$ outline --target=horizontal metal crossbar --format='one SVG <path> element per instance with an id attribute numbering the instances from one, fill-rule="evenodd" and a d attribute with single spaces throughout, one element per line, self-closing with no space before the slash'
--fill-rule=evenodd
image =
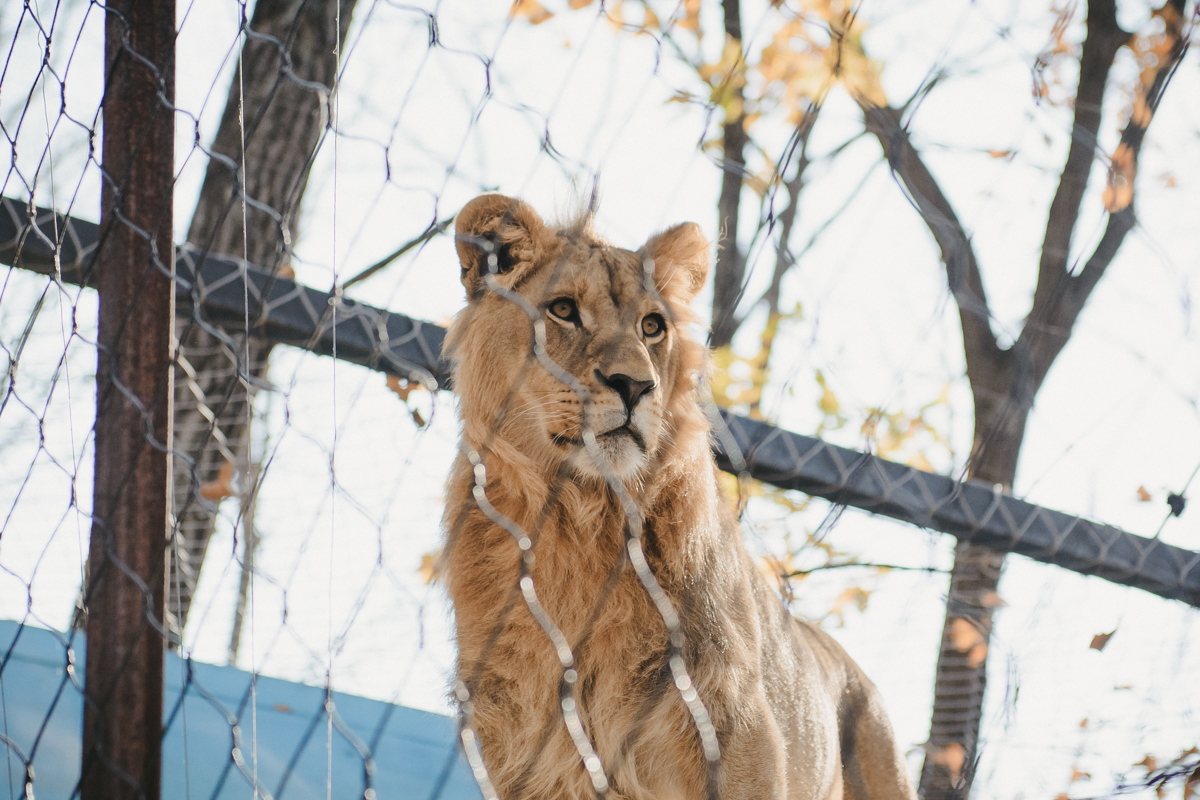
<path id="1" fill-rule="evenodd" d="M 949 534 L 1005 552 L 1011 552 L 1200 607 L 1200 554 L 1092 521 L 1024 502 L 977 481 L 956 481 L 721 410 L 716 449 L 719 466 L 727 471 L 745 472 L 756 479 Z M 252 334 L 326 355 L 334 353 L 335 309 L 337 358 L 446 389 L 450 383 L 448 365 L 439 358 L 445 331 L 439 326 L 342 298 L 263 271 L 240 260 L 203 253 L 186 246 L 177 250 L 175 265 L 179 301 L 198 305 L 208 321 L 229 324 L 250 321 Z M 49 275 L 60 275 L 63 282 L 86 285 L 101 230 L 93 223 L 67 217 L 5 197 L 0 202 L 0 262 Z"/>
<path id="2" fill-rule="evenodd" d="M 1012 552 L 1088 575 L 1096 576 L 1200 607 L 1200 554 L 1105 525 L 1022 501 L 980 481 L 959 481 L 774 427 L 769 424 L 722 411 L 722 417 L 752 477 L 781 488 L 796 490 L 945 533 L 1004 552 Z M 733 471 L 730 457 L 719 447 L 718 460 L 722 468 Z"/>
<path id="3" fill-rule="evenodd" d="M 285 277 L 272 275 L 239 259 L 204 253 L 186 244 L 176 250 L 175 275 L 178 302 L 185 304 L 199 303 L 207 321 L 239 326 L 248 318 L 253 335 L 331 356 L 336 322 L 337 358 L 375 369 L 410 377 L 444 388 L 448 385 L 448 366 L 439 360 L 445 330 L 438 326 L 343 298 L 335 307 L 332 294 L 305 286 Z M 62 282 L 85 286 L 91 279 L 92 258 L 102 233 L 97 224 L 36 208 L 31 218 L 27 204 L 8 198 L 0 198 L 0 262 L 51 276 L 60 275 Z"/>

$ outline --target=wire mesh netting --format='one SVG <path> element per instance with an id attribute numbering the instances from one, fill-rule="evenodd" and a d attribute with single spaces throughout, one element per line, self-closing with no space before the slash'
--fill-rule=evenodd
<path id="1" fill-rule="evenodd" d="M 1200 460 L 1200 356 L 1191 293 L 1200 273 L 1194 215 L 1200 170 L 1194 4 L 784 3 L 394 3 L 383 0 L 179 3 L 163 37 L 142 39 L 142 17 L 117 4 L 48 0 L 0 6 L 6 61 L 0 80 L 0 123 L 8 148 L 0 225 L 0 620 L 0 707 L 10 796 L 87 797 L 89 769 L 136 795 L 159 773 L 123 774 L 100 730 L 133 712 L 112 699 L 139 673 L 138 646 L 167 647 L 160 731 L 162 796 L 493 796 L 496 745 L 474 721 L 476 693 L 502 647 L 456 667 L 453 614 L 445 574 L 464 519 L 499 527 L 514 552 L 537 554 L 543 519 L 586 472 L 609 486 L 621 533 L 609 558 L 565 587 L 588 593 L 590 618 L 602 618 L 614 587 L 627 581 L 657 613 L 665 681 L 654 697 L 684 713 L 701 775 L 721 773 L 719 709 L 693 686 L 689 609 L 678 607 L 628 485 L 587 437 L 604 432 L 596 392 L 616 392 L 632 420 L 635 386 L 591 379 L 532 346 L 556 329 L 562 259 L 541 295 L 521 295 L 505 282 L 505 243 L 454 224 L 474 196 L 499 189 L 560 220 L 568 250 L 593 234 L 570 224 L 584 208 L 594 229 L 630 251 L 675 223 L 694 219 L 719 249 L 693 325 L 674 318 L 642 250 L 643 291 L 667 308 L 662 323 L 713 346 L 701 403 L 749 551 L 794 612 L 832 633 L 880 688 L 911 776 L 927 797 L 1197 793 L 1199 542 L 1188 497 Z M 446 326 L 463 305 L 462 248 L 481 257 L 480 294 L 519 315 L 511 384 L 488 401 L 499 416 L 557 424 L 529 403 L 539 381 L 558 380 L 579 407 L 576 473 L 561 471 L 524 522 L 514 522 L 485 477 L 502 422 L 475 441 L 442 351 Z M 626 769 L 599 738 L 604 712 L 574 686 L 592 628 L 560 617 L 559 590 L 511 558 L 494 638 L 519 617 L 556 676 L 537 709 L 538 759 L 555 762 L 582 795 L 620 792 Z M 124 557 L 108 497 L 151 497 L 138 466 L 169 450 L 166 535 L 142 567 Z M 162 364 L 130 382 L 145 313 L 165 319 Z M 975 589 L 962 589 L 969 544 L 1017 554 Z M 135 627 L 96 628 L 106 586 L 131 586 Z M 128 305 L 104 323 L 105 265 L 132 263 Z M 113 456 L 103 409 L 122 409 L 124 456 Z M 92 648 L 107 654 L 114 690 L 92 688 Z M 141 83 L 141 111 L 119 116 L 122 82 Z M 1021 470 L 1004 478 L 996 456 L 1015 435 Z M 124 162 L 105 149 L 119 132 L 128 145 Z M 939 697 L 965 705 L 939 719 Z M 174 198 L 154 204 L 148 184 Z"/>

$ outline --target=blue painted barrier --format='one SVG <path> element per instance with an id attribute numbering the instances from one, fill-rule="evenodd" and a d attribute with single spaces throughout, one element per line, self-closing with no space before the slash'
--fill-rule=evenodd
<path id="1" fill-rule="evenodd" d="M 478 800 L 480 793 L 458 748 L 455 721 L 447 716 L 334 692 L 332 747 L 327 749 L 326 690 L 259 676 L 256 682 L 253 724 L 249 690 L 252 674 L 234 668 L 184 661 L 172 652 L 166 656 L 162 798 L 191 800 L 253 797 L 252 778 L 256 773 L 262 796 L 285 800 L 324 800 L 328 775 L 334 798 Z M 74 795 L 80 767 L 83 698 L 81 691 L 85 646 L 83 634 L 64 634 L 10 621 L 0 621 L 0 751 L 5 757 L 0 769 L 1 797 L 25 798 L 26 764 L 32 763 L 32 788 L 38 800 L 68 800 Z"/>

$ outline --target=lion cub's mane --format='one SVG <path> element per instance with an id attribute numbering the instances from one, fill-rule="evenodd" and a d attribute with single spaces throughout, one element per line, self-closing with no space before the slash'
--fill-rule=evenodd
<path id="1" fill-rule="evenodd" d="M 862 673 L 826 635 L 791 618 L 744 548 L 732 509 L 718 491 L 708 423 L 696 398 L 697 377 L 705 365 L 706 349 L 686 334 L 695 319 L 689 307 L 708 275 L 709 248 L 697 225 L 671 227 L 635 252 L 612 247 L 595 235 L 586 218 L 551 227 L 522 201 L 486 194 L 469 204 L 457 219 L 457 245 L 469 304 L 450 327 L 443 353 L 452 361 L 462 427 L 461 447 L 447 484 L 445 570 L 457 628 L 459 679 L 469 693 L 471 717 L 491 779 L 502 798 L 593 798 L 596 792 L 562 720 L 564 686 L 611 783 L 608 800 L 710 797 L 709 774 L 697 731 L 667 668 L 668 634 L 661 615 L 628 563 L 628 516 L 606 478 L 583 470 L 545 428 L 574 407 L 571 393 L 555 392 L 544 358 L 565 369 L 603 401 L 605 379 L 564 344 L 573 329 L 548 315 L 558 285 L 603 294 L 604 280 L 621 319 L 626 307 L 663 308 L 671 338 L 667 357 L 647 344 L 656 378 L 644 419 L 661 423 L 653 448 L 647 444 L 640 468 L 620 482 L 642 519 L 640 543 L 654 577 L 680 614 L 686 667 L 721 739 L 720 795 L 724 798 L 838 798 L 847 779 L 856 798 L 912 797 L 878 697 Z M 572 648 L 577 680 L 567 688 L 557 653 L 519 588 L 523 574 L 531 577 L 538 602 Z M 876 748 L 881 778 L 843 764 L 864 746 Z M 567 410 L 548 412 L 531 386 L 549 387 L 539 391 Z M 511 520 L 533 544 L 526 552 L 503 520 Z M 590 335 L 623 337 L 622 329 L 600 327 Z"/>

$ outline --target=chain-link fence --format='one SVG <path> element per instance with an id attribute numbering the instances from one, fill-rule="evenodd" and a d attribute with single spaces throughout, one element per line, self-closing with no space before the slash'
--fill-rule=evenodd
<path id="1" fill-rule="evenodd" d="M 882 689 L 905 754 L 927 797 L 1057 792 L 1195 791 L 1195 608 L 1200 606 L 1200 556 L 1185 511 L 1197 453 L 1194 232 L 1175 213 L 1195 196 L 1189 111 L 1169 105 L 1198 80 L 1186 45 L 1196 9 L 1180 4 L 1122 13 L 1120 42 L 1102 30 L 1104 4 L 1039 11 L 963 6 L 953 24 L 918 7 L 762 4 L 502 4 L 493 9 L 343 0 L 148 8 L 66 1 L 0 9 L 7 54 L 0 117 L 10 152 L 0 215 L 0 333 L 5 381 L 0 398 L 0 597 L 4 730 L 10 793 L 19 796 L 261 796 L 495 796 L 495 739 L 475 727 L 476 693 L 506 656 L 503 632 L 522 629 L 556 676 L 537 711 L 534 761 L 554 760 L 584 791 L 604 795 L 629 767 L 598 737 L 604 708 L 589 706 L 586 645 L 627 583 L 656 614 L 664 680 L 645 703 L 678 703 L 713 788 L 720 783 L 722 719 L 693 677 L 695 609 L 683 607 L 630 484 L 598 450 L 598 389 L 616 391 L 633 420 L 637 380 L 595 379 L 546 353 L 546 336 L 580 311 L 554 308 L 573 263 L 560 253 L 540 294 L 523 295 L 504 278 L 522 245 L 497 233 L 526 213 L 509 204 L 485 236 L 453 217 L 471 197 L 495 188 L 527 198 L 593 196 L 579 225 L 557 229 L 562 252 L 597 246 L 591 225 L 632 249 L 680 219 L 720 220 L 711 317 L 715 359 L 700 408 L 741 513 L 748 547 L 796 613 L 824 620 Z M 1063 172 L 1056 203 L 1079 141 L 1097 228 L 1025 248 L 1062 253 L 1066 278 L 1039 280 L 1030 323 L 1010 323 L 1013 287 L 989 276 L 989 308 L 974 251 L 1025 220 L 1006 203 Z M 471 396 L 451 400 L 452 367 L 442 357 L 446 318 L 462 304 L 459 259 L 481 258 L 475 293 L 517 313 L 509 382 L 487 399 L 491 429 L 471 429 Z M 614 550 L 573 588 L 586 595 L 587 624 L 565 619 L 559 586 L 529 565 L 583 473 L 600 480 L 616 513 Z M 518 556 L 504 565 L 491 638 L 455 661 L 443 572 L 470 526 L 492 526 Z M 551 424 L 584 466 L 558 471 L 520 519 L 494 481 L 512 419 Z M 1115 341 L 1095 315 L 1062 325 L 1061 308 L 1083 302 L 1131 230 L 1121 258 L 1154 257 L 1161 274 L 1127 306 L 1101 295 L 1089 302 L 1146 335 Z M 674 336 L 698 335 L 655 272 L 650 243 L 632 269 Z M 1002 134 L 970 134 L 962 86 L 1023 121 Z M 1111 106 L 1089 123 L 1078 112 L 1103 37 L 1113 39 L 1099 87 Z M 1064 365 L 1099 351 L 1109 365 L 1038 391 L 1068 339 Z M 533 406 L 534 376 L 564 385 L 574 424 Z M 982 583 L 964 573 L 972 548 L 1024 556 L 1000 583 L 998 557 Z M 1003 388 L 981 378 L 978 318 L 994 329 Z M 994 471 L 1018 416 L 1024 486 Z M 908 274 L 867 276 L 852 265 L 884 253 Z M 1003 97 L 1011 70 L 1034 76 L 1033 100 Z M 968 157 L 983 176 L 971 202 L 961 176 Z M 1125 347 L 1143 371 L 1110 379 Z M 455 726 L 392 703 L 460 713 Z M 932 242 L 899 228 L 914 207 Z M 889 101 L 923 62 L 910 102 Z M 1120 193 L 1137 178 L 1139 213 Z M 452 585 L 449 593 L 465 598 L 491 587 Z M 1098 484 L 1123 499 L 1097 503 Z M 1183 330 L 1154 329 L 1173 313 Z M 975 431 L 960 422 L 974 400 Z M 910 38 L 927 61 L 903 55 Z"/>

